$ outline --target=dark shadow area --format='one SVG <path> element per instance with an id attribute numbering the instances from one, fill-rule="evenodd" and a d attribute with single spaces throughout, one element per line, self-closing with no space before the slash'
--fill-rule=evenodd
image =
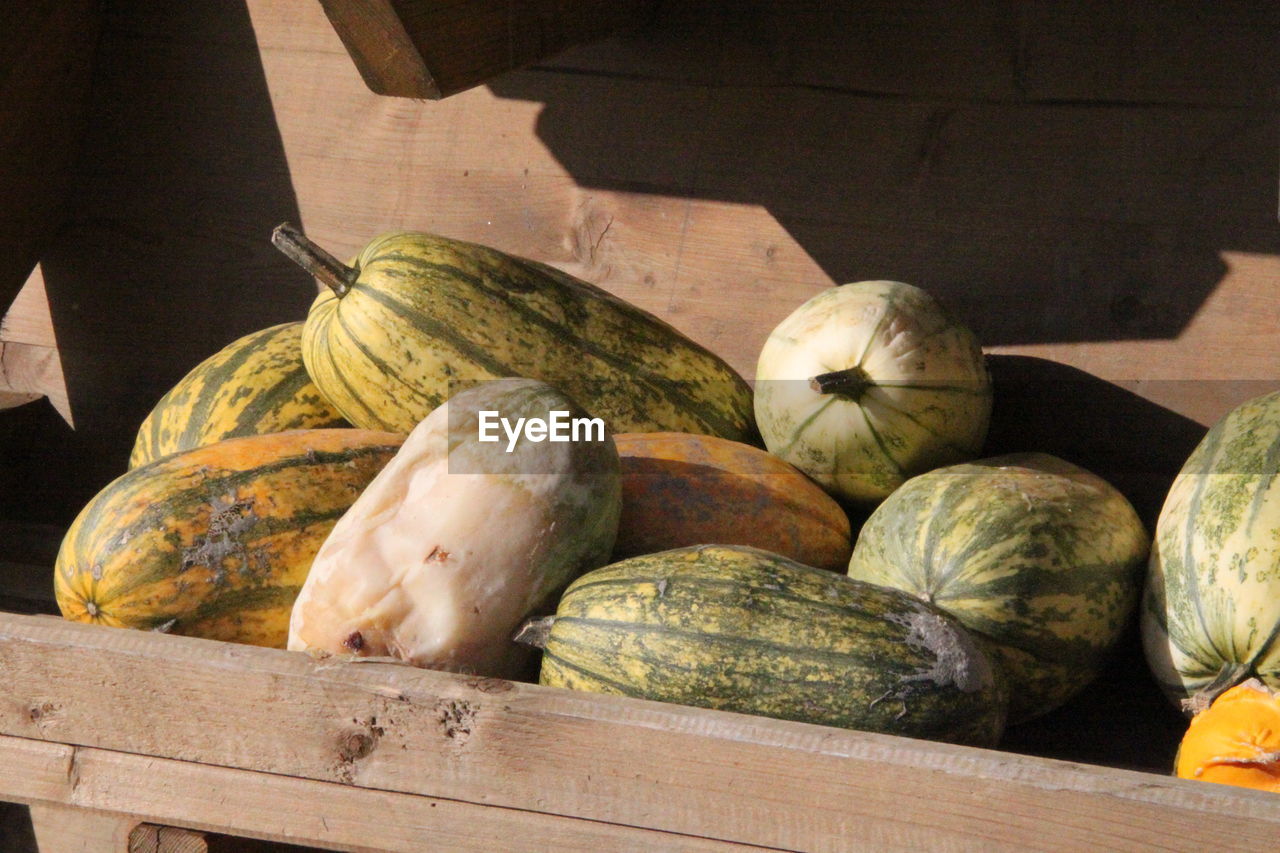
<path id="1" fill-rule="evenodd" d="M 1017 452 L 1042 452 L 1052 454 L 1092 471 L 1117 487 L 1130 500 L 1150 532 L 1153 528 L 1166 495 L 1174 478 L 1204 434 L 1207 428 L 1134 392 L 1073 367 L 1045 359 L 1023 356 L 991 355 L 987 357 L 994 388 L 992 421 L 983 455 L 992 456 Z"/>
<path id="2" fill-rule="evenodd" d="M 1149 532 L 1153 531 L 1169 485 L 1205 432 L 1206 427 L 1124 388 L 1067 365 L 1032 357 L 991 355 L 987 360 L 993 377 L 995 405 L 985 455 L 1030 451 L 1046 452 L 1082 466 L 1114 484 L 1133 503 Z M 1187 721 L 1163 695 L 1151 677 L 1142 650 L 1136 615 L 1097 680 L 1061 709 L 1007 731 L 1001 749 L 1055 758 L 1168 773 Z"/>
<path id="3" fill-rule="evenodd" d="M 38 853 L 28 808 L 24 805 L 0 802 L 0 853 Z"/>
<path id="4" fill-rule="evenodd" d="M 661 3 L 653 20 L 635 34 L 577 50 L 537 69 L 508 75 L 490 84 L 497 96 L 543 103 L 538 135 L 581 186 L 763 206 L 836 282 L 890 277 L 924 286 L 965 317 L 986 345 L 1175 338 L 1226 273 L 1221 250 L 1280 254 L 1276 214 L 1276 98 L 1280 81 L 1280 8 L 1257 4 L 1073 4 L 933 1 L 909 4 L 878 2 L 814 4 L 693 0 Z"/>
<path id="5" fill-rule="evenodd" d="M 1000 744 L 1002 750 L 1084 763 L 1147 771 L 1167 775 L 1171 773 L 1178 746 L 1189 721 L 1159 690 L 1146 664 L 1135 618 L 1097 679 L 1066 705 L 1047 715 L 1007 730 Z"/>
<path id="6" fill-rule="evenodd" d="M 40 517 L 36 521 L 66 524 L 94 493 L 125 470 L 135 431 L 155 401 L 201 359 L 245 333 L 304 316 L 314 292 L 307 280 L 270 246 L 269 233 L 280 221 L 298 221 L 298 209 L 248 10 L 243 2 L 118 0 L 106 4 L 103 31 L 96 56 L 88 125 L 64 226 L 41 261 L 75 424 L 74 432 L 53 421 L 48 410 L 0 413 L 29 455 L 6 448 L 6 471 L 41 494 L 4 489 L 0 518 Z"/>

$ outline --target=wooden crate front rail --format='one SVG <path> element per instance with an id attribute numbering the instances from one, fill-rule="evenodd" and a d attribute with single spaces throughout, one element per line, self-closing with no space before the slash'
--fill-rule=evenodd
<path id="1" fill-rule="evenodd" d="M 0 636 L 0 799 L 134 815 L 137 820 L 343 849 L 414 850 L 429 844 L 445 849 L 692 850 L 749 849 L 1163 849 L 1167 846 L 1268 849 L 1280 835 L 1280 799 L 1265 793 L 989 751 L 377 663 L 316 660 L 305 654 L 64 622 L 54 617 L 1 614 Z"/>

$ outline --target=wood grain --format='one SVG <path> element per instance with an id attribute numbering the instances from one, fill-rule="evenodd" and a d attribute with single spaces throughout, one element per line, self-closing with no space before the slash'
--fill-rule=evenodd
<path id="1" fill-rule="evenodd" d="M 32 802 L 35 810 L 51 810 L 60 815 L 90 814 L 109 830 L 114 827 L 100 816 L 129 811 L 137 815 L 119 823 L 134 826 L 144 818 L 151 822 L 133 830 L 140 845 L 153 841 L 159 853 L 201 849 L 237 851 L 261 849 L 249 842 L 210 837 L 176 827 L 154 825 L 160 821 L 250 838 L 335 849 L 414 852 L 426 849 L 469 851 L 635 851 L 665 850 L 713 853 L 756 849 L 707 840 L 444 799 L 390 793 L 370 789 L 21 738 L 0 736 L 0 758 L 11 771 L 0 780 L 0 796 Z M 84 848 L 95 853 L 107 850 L 104 835 L 97 835 L 97 844 Z"/>
<path id="2" fill-rule="evenodd" d="M 67 433 L 54 466 L 14 454 L 13 476 L 41 484 L 43 521 L 63 524 L 124 466 L 136 427 L 156 400 L 194 364 L 243 333 L 303 316 L 315 288 L 268 245 L 271 227 L 287 219 L 342 256 L 385 229 L 416 228 L 480 242 L 549 263 L 604 286 L 667 320 L 750 376 L 767 331 L 805 298 L 836 282 L 879 277 L 904 279 L 933 290 L 975 329 L 991 352 L 1048 359 L 1130 387 L 1176 415 L 1209 424 L 1254 389 L 1228 380 L 1280 383 L 1273 348 L 1280 333 L 1274 172 L 1276 113 L 1262 63 L 1280 44 L 1268 36 L 1275 11 L 1212 11 L 1227 38 L 1217 42 L 1186 9 L 1162 15 L 1153 38 L 1135 24 L 1142 13 L 1095 7 L 1072 18 L 1043 4 L 963 4 L 843 4 L 801 9 L 784 26 L 767 3 L 748 3 L 739 17 L 722 2 L 666 4 L 644 29 L 437 102 L 377 97 L 366 87 L 320 6 L 268 0 L 235 3 L 138 1 L 107 8 L 85 156 L 74 171 L 73 216 L 40 265 L 74 432 Z M 34 297 L 9 316 L 0 340 L 43 334 Z M 30 511 L 0 504 L 0 516 Z"/>
<path id="3" fill-rule="evenodd" d="M 370 89 L 380 95 L 437 99 L 474 87 L 510 70 L 551 57 L 572 46 L 593 40 L 640 21 L 653 5 L 652 0 L 495 0 L 321 0 L 321 5 Z"/>
<path id="4" fill-rule="evenodd" d="M 31 819 L 40 853 L 132 853 L 130 835 L 139 822 L 136 818 L 105 812 L 75 808 L 53 803 L 33 803 L 31 807 Z M 10 769 L 25 770 L 23 766 L 14 767 Z"/>
<path id="5" fill-rule="evenodd" d="M 0 312 L 6 309 L 50 240 L 64 212 L 64 196 L 71 187 L 70 165 L 84 124 L 84 101 L 87 96 L 100 15 L 94 0 L 36 0 L 16 5 L 0 30 L 0 55 L 5 56 L 5 69 L 0 74 L 0 160 L 5 166 L 0 172 Z"/>
<path id="6" fill-rule="evenodd" d="M 388 664 L 317 661 L 303 654 L 74 624 L 47 617 L 0 616 L 0 734 L 309 779 L 341 791 L 353 786 L 770 847 L 816 850 L 846 850 L 851 840 L 872 849 L 922 848 L 1053 849 L 1156 849 L 1172 836 L 1184 845 L 1267 844 L 1280 826 L 1280 801 L 1259 792 L 933 743 L 426 671 Z M 53 800 L 67 787 L 66 763 L 46 781 Z M 108 789 L 126 797 L 130 786 L 109 785 Z"/>

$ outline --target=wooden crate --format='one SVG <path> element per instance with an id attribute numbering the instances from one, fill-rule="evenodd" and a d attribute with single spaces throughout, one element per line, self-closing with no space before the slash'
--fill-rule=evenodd
<path id="1" fill-rule="evenodd" d="M 1121 484 L 1150 524 L 1171 476 L 1207 425 L 1241 400 L 1280 384 L 1280 238 L 1276 231 L 1274 169 L 1280 12 L 1262 4 L 1223 4 L 1194 13 L 1142 3 L 1092 12 L 1051 3 L 666 3 L 645 26 L 432 103 L 373 95 L 317 3 L 120 0 L 106 4 L 40 3 L 4 36 L 48 64 L 0 79 L 0 91 L 47 93 L 4 102 L 6 171 L 0 210 L 15 248 L 0 254 L 0 301 L 22 292 L 0 327 L 0 377 L 50 396 L 0 416 L 0 801 L 31 804 L 43 846 L 57 850 L 194 843 L 180 828 L 338 849 L 971 849 L 1269 846 L 1280 820 L 1274 797 L 1170 779 L 1166 772 L 1184 722 L 1156 693 L 1131 636 L 1101 681 L 1060 713 L 1012 731 L 994 752 L 379 665 L 331 663 L 283 652 L 66 624 L 49 614 L 49 570 L 61 531 L 92 494 L 124 469 L 134 430 L 155 400 L 198 360 L 245 332 L 304 316 L 315 286 L 268 245 L 272 226 L 291 219 L 342 257 L 379 231 L 408 226 L 481 242 L 557 265 L 657 313 L 750 375 L 766 332 L 805 297 L 834 282 L 891 276 L 928 286 L 965 318 L 986 342 L 999 385 L 991 449 L 1048 449 Z"/>

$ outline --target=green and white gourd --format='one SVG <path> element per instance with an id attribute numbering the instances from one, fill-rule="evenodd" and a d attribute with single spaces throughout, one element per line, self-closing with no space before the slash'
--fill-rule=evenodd
<path id="1" fill-rule="evenodd" d="M 1022 722 L 1061 706 L 1094 678 L 1131 619 L 1138 600 L 1150 540 L 1132 505 L 1116 488 L 1086 470 L 1044 453 L 997 457 L 939 469 L 911 479 L 873 511 L 860 534 L 850 562 L 849 575 L 856 579 L 901 589 L 951 613 L 969 629 L 988 638 L 1010 681 L 1010 723 Z"/>
<path id="2" fill-rule="evenodd" d="M 761 352 L 756 373 L 755 416 L 768 450 L 802 470 L 836 497 L 855 503 L 874 505 L 915 474 L 976 457 L 986 437 L 992 402 L 990 378 L 979 344 L 972 332 L 947 314 L 935 299 L 919 287 L 893 281 L 866 281 L 827 289 L 804 303 L 772 332 Z"/>
<path id="3" fill-rule="evenodd" d="M 1190 712 L 1204 708 L 1216 695 L 1253 676 L 1275 689 L 1280 683 L 1280 391 L 1249 400 L 1228 414 L 1207 433 L 1175 479 L 1158 520 L 1142 611 L 1144 649 L 1152 672 L 1167 695 Z"/>

